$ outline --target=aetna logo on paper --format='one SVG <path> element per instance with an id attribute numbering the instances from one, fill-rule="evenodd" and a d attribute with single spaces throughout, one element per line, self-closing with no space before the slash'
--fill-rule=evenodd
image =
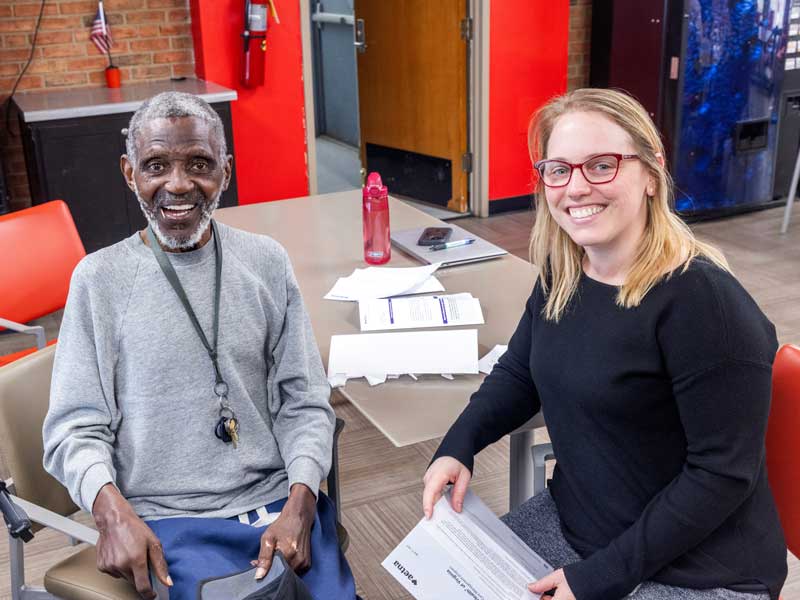
<path id="1" fill-rule="evenodd" d="M 393 564 L 397 569 L 401 573 L 414 585 L 417 586 L 418 584 L 417 580 L 414 577 L 399 561 L 395 560 Z"/>

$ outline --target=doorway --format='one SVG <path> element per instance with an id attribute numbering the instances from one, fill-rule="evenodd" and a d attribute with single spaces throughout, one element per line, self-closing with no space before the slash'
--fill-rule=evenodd
<path id="1" fill-rule="evenodd" d="M 408 200 L 440 218 L 451 218 L 477 212 L 473 199 L 477 178 L 474 173 L 476 130 L 473 98 L 481 92 L 476 88 L 473 21 L 470 17 L 475 0 L 332 0 L 300 0 L 307 18 L 310 61 L 305 58 L 307 122 L 313 117 L 314 131 L 308 131 L 310 188 L 313 194 L 360 188 L 363 170 L 378 171 L 392 194 Z"/>

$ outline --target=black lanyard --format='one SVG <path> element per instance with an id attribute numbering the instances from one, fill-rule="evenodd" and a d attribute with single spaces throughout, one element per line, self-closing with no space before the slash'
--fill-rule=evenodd
<path id="1" fill-rule="evenodd" d="M 180 300 L 211 360 L 215 371 L 216 380 L 213 392 L 218 396 L 223 407 L 228 408 L 226 404 L 228 387 L 222 376 L 219 368 L 217 351 L 218 345 L 219 315 L 220 305 L 221 283 L 222 249 L 213 219 L 210 223 L 214 241 L 216 262 L 213 328 L 213 347 L 209 344 L 208 340 L 201 327 L 175 270 L 169 259 L 157 240 L 151 226 L 148 225 L 147 232 L 150 247 L 162 271 Z"/>

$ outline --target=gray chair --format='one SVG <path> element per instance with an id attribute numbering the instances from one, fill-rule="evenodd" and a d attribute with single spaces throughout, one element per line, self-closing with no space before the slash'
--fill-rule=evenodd
<path id="1" fill-rule="evenodd" d="M 62 485 L 45 471 L 42 465 L 43 449 L 42 424 L 48 410 L 51 377 L 55 346 L 50 346 L 0 368 L 0 454 L 12 477 L 7 483 L 13 501 L 26 512 L 32 522 L 34 533 L 45 527 L 52 528 L 79 542 L 89 544 L 71 556 L 55 564 L 46 571 L 43 589 L 30 586 L 25 582 L 24 545 L 22 541 L 9 536 L 9 548 L 12 600 L 41 600 L 51 598 L 71 600 L 135 600 L 139 598 L 133 586 L 123 579 L 116 579 L 97 571 L 95 547 L 98 537 L 97 531 L 67 518 L 79 510 Z M 338 462 L 337 440 L 345 422 L 337 419 L 333 456 L 332 471 L 328 478 L 329 494 L 337 508 L 337 530 L 341 547 L 345 550 L 349 540 L 346 530 L 338 522 L 340 498 L 337 468 Z"/>
<path id="2" fill-rule="evenodd" d="M 546 461 L 555 459 L 552 444 L 548 443 L 533 445 L 530 449 L 533 462 L 533 496 L 544 490 L 546 486 Z"/>
<path id="3" fill-rule="evenodd" d="M 9 486 L 14 502 L 23 509 L 34 523 L 34 533 L 46 526 L 90 545 L 50 567 L 44 576 L 44 589 L 30 586 L 25 582 L 23 541 L 9 537 L 9 548 L 12 594 L 13 600 L 26 600 L 50 598 L 64 598 L 78 600 L 125 599 L 135 600 L 139 598 L 134 588 L 125 581 L 102 574 L 96 568 L 95 544 L 98 537 L 97 531 L 66 518 L 79 510 L 70 498 L 65 488 L 45 471 L 42 465 L 43 447 L 41 431 L 49 403 L 50 383 L 55 347 L 51 346 L 20 359 L 0 369 L 0 454 L 11 475 Z"/>

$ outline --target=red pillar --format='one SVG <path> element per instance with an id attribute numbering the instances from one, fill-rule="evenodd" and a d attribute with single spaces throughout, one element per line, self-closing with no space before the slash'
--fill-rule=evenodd
<path id="1" fill-rule="evenodd" d="M 531 114 L 552 97 L 566 92 L 567 83 L 569 17 L 569 4 L 567 0 L 501 0 L 490 4 L 490 60 L 489 139 L 489 200 L 532 194 L 532 171 L 527 148 L 527 129 Z"/>
<path id="2" fill-rule="evenodd" d="M 277 25 L 270 16 L 267 40 L 265 84 L 253 90 L 243 88 L 240 83 L 240 62 L 243 49 L 242 34 L 244 19 L 244 0 L 190 0 L 197 77 L 237 90 L 238 100 L 231 103 L 234 141 L 234 163 L 236 170 L 240 204 L 245 204 L 308 195 L 308 186 L 300 16 L 299 2 L 295 0 L 276 2 L 281 23 Z"/>

